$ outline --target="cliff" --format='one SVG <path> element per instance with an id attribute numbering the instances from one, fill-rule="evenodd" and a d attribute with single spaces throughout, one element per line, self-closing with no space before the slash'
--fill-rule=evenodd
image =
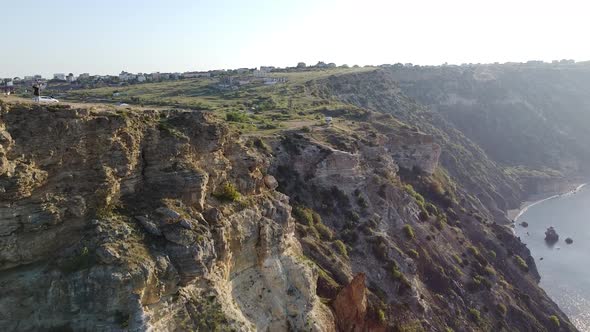
<path id="1" fill-rule="evenodd" d="M 0 286 L 4 291 L 0 301 L 0 329 L 7 330 L 175 331 L 180 330 L 288 331 L 293 330 L 332 331 L 576 331 L 565 316 L 538 286 L 539 276 L 529 251 L 505 225 L 504 210 L 517 204 L 524 193 L 521 175 L 510 173 L 445 117 L 409 99 L 386 72 L 368 72 L 306 82 L 303 92 L 341 101 L 340 107 L 319 109 L 317 113 L 338 118 L 332 126 L 282 130 L 273 135 L 240 135 L 211 112 L 183 111 L 116 110 L 105 107 L 82 109 L 60 106 L 0 105 Z M 558 330 L 550 325 L 553 314 L 562 322 Z"/>
<path id="2" fill-rule="evenodd" d="M 236 141 L 226 128 L 206 113 L 166 112 L 118 112 L 50 107 L 4 106 L 2 112 L 2 158 L 0 224 L 0 285 L 4 291 L 0 301 L 0 325 L 3 330 L 134 330 L 286 330 L 291 327 L 297 329 L 334 330 L 333 314 L 315 295 L 317 273 L 303 259 L 301 248 L 293 233 L 294 225 L 288 198 L 274 189 L 272 178 L 263 174 L 265 161 Z M 242 196 L 238 198 L 231 195 L 234 187 Z"/>

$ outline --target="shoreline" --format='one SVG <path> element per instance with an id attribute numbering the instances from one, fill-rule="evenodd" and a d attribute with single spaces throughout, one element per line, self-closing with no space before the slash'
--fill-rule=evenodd
<path id="1" fill-rule="evenodd" d="M 542 194 L 531 195 L 531 197 L 525 201 L 522 202 L 519 208 L 507 210 L 506 217 L 511 220 L 514 225 L 520 216 L 521 216 L 531 207 L 546 201 L 557 198 L 571 195 L 575 194 L 581 190 L 590 183 L 578 183 L 572 184 L 568 190 L 558 192 Z"/>

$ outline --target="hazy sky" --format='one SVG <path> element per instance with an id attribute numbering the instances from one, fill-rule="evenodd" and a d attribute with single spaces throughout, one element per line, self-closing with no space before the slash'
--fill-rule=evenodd
<path id="1" fill-rule="evenodd" d="M 47 76 L 57 72 L 115 74 L 123 70 L 134 72 L 167 72 L 224 68 L 295 65 L 299 60 L 314 65 L 318 60 L 353 65 L 411 62 L 417 64 L 542 60 L 563 59 L 590 60 L 590 45 L 587 34 L 590 30 L 589 7 L 584 1 L 504 0 L 485 1 L 441 0 L 368 0 L 358 1 L 336 0 L 250 0 L 246 1 L 230 0 L 201 1 L 195 0 L 103 0 L 97 1 L 63 0 L 42 1 L 0 0 L 0 11 L 2 19 L 2 38 L 0 44 L 0 77 L 7 77 L 40 74 Z"/>

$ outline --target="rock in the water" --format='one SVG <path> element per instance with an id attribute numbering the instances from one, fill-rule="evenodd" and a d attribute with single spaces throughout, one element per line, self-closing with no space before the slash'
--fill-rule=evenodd
<path id="1" fill-rule="evenodd" d="M 528 223 L 523 221 L 523 222 L 520 223 L 521 226 L 525 228 L 529 226 Z"/>
<path id="2" fill-rule="evenodd" d="M 545 241 L 550 244 L 553 244 L 559 241 L 559 236 L 553 227 L 549 227 L 545 233 Z"/>
<path id="3" fill-rule="evenodd" d="M 569 238 L 566 238 L 565 242 L 568 244 L 572 244 L 573 243 L 573 239 L 568 237 Z"/>

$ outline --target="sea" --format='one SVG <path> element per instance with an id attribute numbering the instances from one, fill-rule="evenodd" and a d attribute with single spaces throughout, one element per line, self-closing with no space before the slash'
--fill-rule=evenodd
<path id="1" fill-rule="evenodd" d="M 590 332 L 590 186 L 582 185 L 575 190 L 565 194 L 553 196 L 531 204 L 522 210 L 520 214 L 515 218 L 516 224 L 515 232 L 531 251 L 534 258 L 541 277 L 540 285 L 568 316 L 574 325 L 581 331 Z M 548 245 L 545 241 L 545 231 L 550 226 L 554 227 L 559 236 L 559 241 L 553 245 Z M 573 244 L 566 244 L 565 240 L 569 237 L 573 240 Z M 528 227 L 521 226 L 522 221 L 528 223 Z"/>

